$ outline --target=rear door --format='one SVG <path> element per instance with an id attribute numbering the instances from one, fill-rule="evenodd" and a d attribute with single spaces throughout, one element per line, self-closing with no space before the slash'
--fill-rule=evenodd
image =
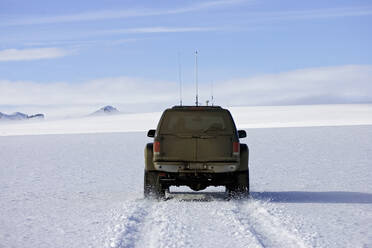
<path id="1" fill-rule="evenodd" d="M 196 140 L 196 161 L 224 161 L 232 159 L 232 139 L 231 135 L 217 135 L 215 136 L 202 136 Z"/>
<path id="2" fill-rule="evenodd" d="M 168 110 L 158 127 L 159 133 L 161 152 L 161 160 L 198 162 L 233 160 L 232 151 L 232 145 L 235 135 L 235 126 L 228 111 L 221 109 L 207 109 L 198 108 L 190 110 L 186 109 Z"/>
<path id="3" fill-rule="evenodd" d="M 177 135 L 165 134 L 161 136 L 160 142 L 161 156 L 162 160 L 173 161 L 192 161 L 196 160 L 196 140 L 192 136 L 188 135 Z"/>

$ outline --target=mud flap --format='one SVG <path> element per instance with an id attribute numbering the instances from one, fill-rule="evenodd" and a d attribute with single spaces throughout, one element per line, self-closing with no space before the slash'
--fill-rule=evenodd
<path id="1" fill-rule="evenodd" d="M 165 198 L 165 193 L 166 189 L 162 183 L 160 182 L 158 172 L 145 171 L 144 174 L 144 197 L 147 198 L 153 198 L 158 199 Z"/>
<path id="2" fill-rule="evenodd" d="M 245 198 L 249 196 L 249 170 L 247 171 L 237 172 L 235 176 L 235 182 L 226 186 L 226 192 L 228 193 L 229 197 L 236 198 Z"/>

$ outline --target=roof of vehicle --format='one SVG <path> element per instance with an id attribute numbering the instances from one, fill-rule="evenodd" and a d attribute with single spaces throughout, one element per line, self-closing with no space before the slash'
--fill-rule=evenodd
<path id="1" fill-rule="evenodd" d="M 182 106 L 176 105 L 178 106 L 174 106 L 170 109 L 185 110 L 212 110 L 223 109 L 222 107 L 218 106 Z"/>

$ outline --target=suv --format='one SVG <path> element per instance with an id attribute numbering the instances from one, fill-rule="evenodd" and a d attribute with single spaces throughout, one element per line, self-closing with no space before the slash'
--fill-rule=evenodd
<path id="1" fill-rule="evenodd" d="M 165 197 L 165 191 L 169 190 L 169 186 L 188 186 L 194 191 L 202 190 L 209 186 L 225 186 L 227 191 L 231 194 L 240 193 L 249 193 L 249 171 L 248 164 L 249 154 L 248 145 L 239 143 L 239 138 L 247 137 L 244 130 L 237 131 L 233 118 L 228 110 L 217 106 L 176 106 L 164 111 L 156 129 L 149 130 L 146 136 L 154 138 L 153 143 L 146 144 L 145 153 L 144 192 L 145 197 L 153 196 L 157 198 Z"/>

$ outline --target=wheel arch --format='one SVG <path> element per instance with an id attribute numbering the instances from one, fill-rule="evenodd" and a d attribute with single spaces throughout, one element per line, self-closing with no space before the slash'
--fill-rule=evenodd
<path id="1" fill-rule="evenodd" d="M 247 145 L 248 144 L 240 144 L 240 164 L 238 172 L 239 171 L 248 171 L 249 157 L 249 149 Z"/>
<path id="2" fill-rule="evenodd" d="M 153 162 L 153 143 L 147 143 L 144 151 L 145 163 L 145 171 L 154 171 L 155 169 Z"/>

